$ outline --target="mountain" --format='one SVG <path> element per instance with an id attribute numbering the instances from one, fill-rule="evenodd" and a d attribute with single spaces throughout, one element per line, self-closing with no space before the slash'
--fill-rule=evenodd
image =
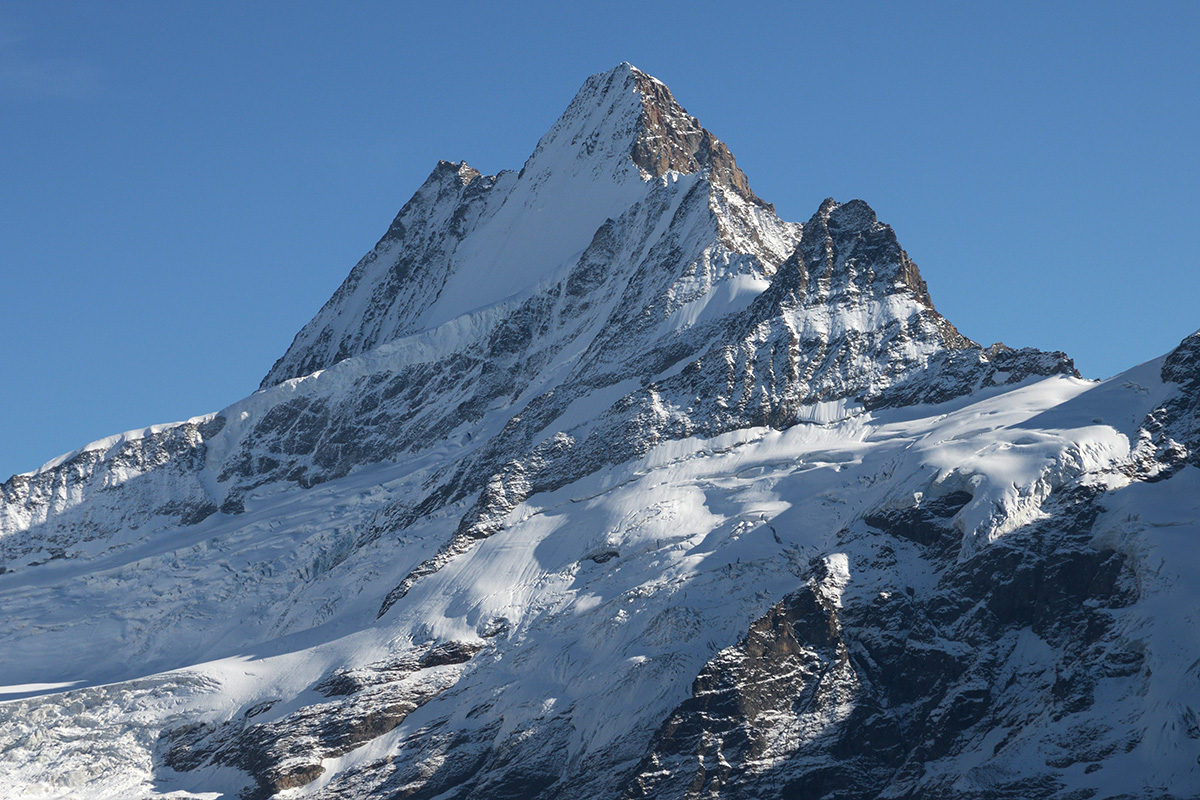
<path id="1" fill-rule="evenodd" d="M 783 221 L 755 194 L 727 148 L 683 109 L 663 84 L 625 63 L 588 80 L 521 169 L 486 177 L 464 163 L 441 162 L 250 396 L 215 414 L 100 440 L 0 485 L 0 594 L 9 624 L 0 632 L 2 797 L 639 798 L 1191 798 L 1200 784 L 1200 648 L 1194 539 L 1200 526 L 1200 332 L 1171 353 L 1100 384 L 1081 379 L 1065 354 L 975 344 L 938 313 L 916 265 L 864 201 L 824 201 L 805 224 Z"/>

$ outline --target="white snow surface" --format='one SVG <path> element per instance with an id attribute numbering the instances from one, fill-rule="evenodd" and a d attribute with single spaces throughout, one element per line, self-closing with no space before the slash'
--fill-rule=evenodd
<path id="1" fill-rule="evenodd" d="M 350 330 L 368 330 L 361 350 L 320 370 L 270 386 L 215 414 L 102 439 L 8 483 L 24 499 L 0 504 L 0 798 L 236 797 L 251 778 L 227 766 L 177 772 L 164 766 L 162 733 L 187 724 L 277 720 L 320 700 L 313 687 L 328 675 L 410 656 L 432 643 L 463 642 L 482 648 L 466 664 L 416 675 L 441 692 L 389 732 L 321 761 L 321 776 L 280 796 L 312 797 L 344 776 L 412 746 L 422 726 L 443 718 L 468 729 L 481 696 L 503 737 L 560 714 L 570 720 L 569 762 L 625 747 L 636 758 L 707 662 L 737 642 L 752 622 L 799 585 L 815 560 L 827 568 L 822 595 L 837 607 L 871 588 L 870 566 L 838 534 L 874 512 L 911 507 L 961 491 L 972 498 L 953 516 L 963 562 L 1044 517 L 1053 494 L 1082 485 L 1108 491 L 1096 543 L 1125 553 L 1143 589 L 1119 619 L 1123 637 L 1146 652 L 1152 691 L 1126 678 L 1102 681 L 1096 710 L 1141 733 L 1138 746 L 1114 757 L 1133 793 L 1149 769 L 1166 793 L 1193 795 L 1200 773 L 1183 719 L 1200 654 L 1196 536 L 1200 528 L 1200 479 L 1192 466 L 1154 484 L 1131 480 L 1132 443 L 1145 416 L 1168 395 L 1157 360 L 1099 384 L 1062 376 L 989 386 L 949 402 L 869 411 L 858 401 L 936 363 L 946 350 L 925 307 L 910 292 L 860 297 L 855 276 L 811 276 L 817 289 L 770 320 L 727 329 L 754 307 L 797 244 L 801 229 L 701 174 L 647 177 L 627 158 L 642 110 L 628 64 L 590 79 L 520 172 L 484 178 L 463 165 L 440 168 L 414 199 L 404 225 L 439 232 L 462 223 L 439 274 L 411 277 L 385 319 L 365 320 L 383 276 L 399 257 L 384 240 L 296 340 L 330 352 Z M 377 619 L 382 598 L 451 543 L 477 496 L 461 497 L 392 529 L 380 525 L 514 430 L 537 401 L 566 396 L 521 444 L 531 449 L 591 441 L 613 408 L 644 398 L 646 418 L 690 422 L 691 407 L 661 390 L 696 362 L 691 355 L 636 375 L 610 372 L 679 343 L 729 367 L 730 393 L 767 393 L 775 369 L 826 366 L 824 344 L 849 339 L 845 394 L 820 391 L 828 375 L 810 374 L 790 427 L 745 426 L 716 436 L 655 437 L 573 479 L 490 510 L 494 532 L 442 562 Z M 362 396 L 408 374 L 450 385 L 439 395 L 421 383 L 387 435 L 418 437 L 409 448 L 338 471 L 282 435 L 272 450 L 261 439 L 277 417 L 299 428 L 329 408 L 366 419 L 381 412 Z M 1028 736 L 1025 751 L 990 761 L 974 753 L 943 769 L 1020 771 L 1045 762 Z M 483 394 L 485 346 L 504 357 L 507 334 L 520 341 L 520 357 L 494 363 L 498 371 L 522 368 L 517 385 Z M 1116 768 L 1086 774 L 1080 767 L 1071 788 L 1117 791 Z M 896 551 L 918 591 L 930 568 L 913 552 Z M 732 330 L 743 338 L 709 354 L 705 337 Z M 1035 660 L 1047 645 L 1025 630 L 1018 651 Z M 380 423 L 351 431 L 350 445 L 377 434 Z M 479 413 L 438 429 L 471 402 Z M 538 325 L 511 332 L 527 307 Z M 814 342 L 821 357 L 788 360 Z"/>
<path id="2" fill-rule="evenodd" d="M 491 177 L 475 177 L 475 188 L 486 186 L 476 200 L 460 206 L 445 201 L 448 191 L 465 192 L 460 185 L 479 174 L 463 163 L 451 179 L 430 178 L 410 204 L 422 227 L 432 232 L 420 241 L 423 246 L 441 237 L 439 253 L 423 267 L 434 274 L 407 281 L 386 310 L 381 304 L 380 295 L 396 290 L 385 287 L 396 265 L 414 245 L 412 238 L 384 239 L 355 269 L 349 281 L 300 333 L 290 352 L 326 349 L 329 362 L 341 343 L 352 341 L 354 353 L 405 335 L 439 327 L 461 316 L 520 294 L 577 260 L 601 226 L 647 196 L 659 182 L 677 180 L 678 172 L 655 178 L 645 174 L 631 161 L 630 152 L 640 130 L 643 108 L 634 66 L 626 64 L 589 78 L 561 117 L 541 140 L 519 173 L 507 171 Z M 414 225 L 402 211 L 399 219 Z"/>
<path id="3" fill-rule="evenodd" d="M 540 142 L 497 211 L 468 235 L 457 248 L 450 276 L 440 296 L 418 317 L 417 327 L 430 329 L 475 309 L 485 307 L 530 287 L 583 251 L 604 220 L 617 217 L 647 193 L 646 181 L 628 156 L 636 136 L 642 105 L 629 68 L 618 69 L 589 79 L 570 106 Z"/>
<path id="4" fill-rule="evenodd" d="M 0 797 L 203 797 L 202 785 L 236 789 L 244 775 L 167 774 L 153 762 L 154 731 L 184 717 L 224 720 L 267 698 L 291 702 L 335 666 L 366 664 L 430 639 L 484 642 L 480 634 L 497 619 L 508 620 L 508 632 L 466 670 L 456 692 L 487 684 L 508 725 L 519 726 L 555 708 L 572 710 L 579 753 L 596 750 L 628 732 L 631 720 L 651 726 L 684 698 L 691 679 L 728 639 L 794 586 L 801 568 L 816 556 L 830 559 L 842 585 L 853 584 L 862 565 L 836 547 L 834 534 L 866 510 L 967 487 L 974 497 L 956 521 L 969 541 L 984 544 L 1037 513 L 1047 485 L 1099 480 L 1115 483 L 1129 447 L 1127 433 L 1095 420 L 1116 393 L 1139 393 L 1128 374 L 1099 385 L 1057 377 L 951 404 L 863 415 L 835 424 L 799 424 L 787 430 L 751 429 L 716 437 L 663 443 L 638 461 L 609 468 L 553 492 L 531 496 L 509 514 L 503 530 L 416 584 L 408 598 L 376 623 L 379 598 L 444 539 L 457 518 L 441 514 L 394 538 L 351 550 L 352 531 L 370 511 L 420 478 L 438 456 L 368 469 L 315 488 L 266 496 L 238 517 L 215 516 L 192 528 L 163 532 L 126 547 L 0 575 L 6 624 L 0 644 L 7 692 L 25 695 L 0 704 L 0 750 L 10 767 Z M 1125 628 L 1154 654 L 1154 669 L 1181 670 L 1193 659 L 1199 621 L 1190 601 L 1200 590 L 1190 543 L 1200 517 L 1195 471 L 1190 469 L 1171 481 L 1119 490 L 1104 533 L 1132 552 L 1154 589 L 1126 615 Z M 1156 758 L 1161 782 L 1177 791 L 1197 778 L 1194 759 L 1164 727 L 1161 748 L 1149 742 L 1123 759 Z M 1177 701 L 1170 693 L 1115 701 L 1149 729 L 1165 726 Z M 386 738 L 395 745 L 420 722 L 424 709 Z M 617 554 L 603 564 L 588 560 L 599 552 Z M 366 753 L 336 759 L 345 768 Z"/>

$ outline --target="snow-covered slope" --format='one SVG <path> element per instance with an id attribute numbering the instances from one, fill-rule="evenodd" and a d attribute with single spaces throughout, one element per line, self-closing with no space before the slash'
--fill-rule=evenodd
<path id="1" fill-rule="evenodd" d="M 761 206 L 727 149 L 679 106 L 664 85 L 625 63 L 608 72 L 590 77 L 520 171 L 484 177 L 464 163 L 441 162 L 372 251 L 353 270 L 324 308 L 302 331 L 263 381 L 264 387 L 311 372 L 404 335 L 431 328 L 524 291 L 578 259 L 600 227 L 655 190 L 651 177 L 687 175 L 704 170 L 708 178 L 737 192 L 741 201 Z M 761 245 L 780 258 L 790 251 L 792 232 L 765 231 Z M 764 222 L 771 228 L 785 228 L 772 216 Z"/>
<path id="2" fill-rule="evenodd" d="M 1190 797 L 1196 795 L 1200 644 L 1192 612 L 1200 593 L 1190 542 L 1198 531 L 1200 333 L 1167 356 L 1099 385 L 1080 379 L 1064 354 L 975 345 L 938 313 L 915 265 L 866 203 L 825 201 L 804 225 L 782 221 L 752 190 L 727 149 L 646 74 L 626 64 L 590 79 L 520 171 L 489 176 L 443 161 L 251 396 L 213 415 L 99 441 L 0 486 L 0 594 L 8 623 L 0 631 L 2 797 L 791 797 Z"/>

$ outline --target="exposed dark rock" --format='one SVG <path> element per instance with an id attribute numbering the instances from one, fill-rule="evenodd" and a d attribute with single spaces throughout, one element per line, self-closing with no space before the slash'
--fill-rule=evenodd
<path id="1" fill-rule="evenodd" d="M 162 733 L 160 744 L 165 765 L 185 773 L 210 764 L 236 767 L 251 776 L 254 784 L 242 794 L 243 800 L 264 800 L 286 789 L 307 785 L 325 772 L 319 760 L 341 755 L 396 728 L 415 710 L 446 690 L 458 679 L 459 671 L 445 669 L 467 663 L 483 647 L 476 643 L 451 641 L 429 646 L 391 662 L 375 664 L 353 670 L 341 670 L 317 683 L 312 689 L 335 701 L 304 706 L 276 719 L 253 721 L 268 715 L 275 702 L 260 703 L 220 725 L 188 725 Z"/>
<path id="2" fill-rule="evenodd" d="M 1089 796 L 1065 791 L 1064 770 L 1081 761 L 1098 761 L 1125 745 L 1116 729 L 1090 729 L 1086 749 L 1073 740 L 1061 741 L 1063 756 L 1047 761 L 1044 775 L 1015 782 L 988 779 L 986 770 L 971 777 L 976 789 L 964 792 L 957 782 L 963 775 L 927 769 L 936 761 L 979 749 L 992 731 L 1010 731 L 984 759 L 1001 756 L 1013 737 L 1037 737 L 1046 721 L 1068 722 L 1093 706 L 1096 682 L 1109 675 L 1137 679 L 1142 663 L 1140 652 L 1124 649 L 1113 630 L 1112 613 L 1136 600 L 1135 586 L 1121 553 L 1092 549 L 1089 534 L 1099 508 L 1094 491 L 1075 491 L 1058 498 L 1056 520 L 1011 533 L 965 562 L 946 561 L 948 542 L 957 536 L 948 522 L 968 498 L 954 494 L 916 508 L 867 516 L 864 530 L 846 533 L 850 583 L 843 593 L 826 560 L 815 562 L 808 583 L 755 622 L 744 639 L 709 663 L 694 684 L 691 696 L 661 726 L 647 755 L 626 786 L 626 798 L 696 798 L 833 797 L 845 799 L 963 797 L 993 800 Z M 936 583 L 930 590 L 915 589 L 901 571 L 878 569 L 901 540 L 918 544 L 935 565 Z M 1018 646 L 1022 636 L 1036 637 L 1055 656 L 1030 674 Z M 855 558 L 871 566 L 856 570 Z"/>
<path id="3" fill-rule="evenodd" d="M 774 209 L 754 194 L 744 173 L 737 167 L 734 157 L 725 144 L 701 126 L 698 120 L 687 113 L 678 103 L 665 85 L 637 69 L 630 68 L 631 73 L 642 99 L 643 113 L 641 128 L 631 153 L 634 163 L 651 175 L 660 176 L 672 171 L 688 174 L 702 170 L 710 174 L 715 182 L 731 187 L 741 195 L 764 207 Z"/>
<path id="4" fill-rule="evenodd" d="M 1141 425 L 1141 438 L 1135 451 L 1131 466 L 1131 474 L 1143 480 L 1161 480 L 1169 477 L 1186 464 L 1200 467 L 1200 330 L 1183 340 L 1164 360 L 1160 373 L 1163 381 L 1177 388 L 1162 405 L 1151 411 Z"/>
<path id="5" fill-rule="evenodd" d="M 0 500 L 9 524 L 23 518 L 28 520 L 22 530 L 4 534 L 4 565 L 9 571 L 34 564 L 31 557 L 41 549 L 67 557 L 85 543 L 109 537 L 131 526 L 152 525 L 159 528 L 198 524 L 218 510 L 213 498 L 196 476 L 205 466 L 207 441 L 219 434 L 225 425 L 224 418 L 217 416 L 202 422 L 187 422 L 114 443 L 107 448 L 87 449 L 72 455 L 56 467 L 30 474 L 14 475 L 0 486 Z M 91 507 L 75 512 L 73 498 L 88 495 Z M 102 513 L 101 508 L 118 513 Z"/>

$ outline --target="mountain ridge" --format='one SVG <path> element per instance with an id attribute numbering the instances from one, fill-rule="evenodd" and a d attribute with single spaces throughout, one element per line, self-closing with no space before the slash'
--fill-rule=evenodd
<path id="1" fill-rule="evenodd" d="M 772 797 L 803 791 L 851 797 L 1084 798 L 1119 784 L 1128 797 L 1183 797 L 1196 772 L 1185 679 L 1197 625 L 1185 612 L 1200 590 L 1181 532 L 1197 530 L 1196 333 L 1168 355 L 1100 384 L 1081 380 L 1065 353 L 977 345 L 937 312 L 917 266 L 865 201 L 824 201 L 805 224 L 786 222 L 754 195 L 731 154 L 654 79 L 626 64 L 590 78 L 520 170 L 484 176 L 463 162 L 441 162 L 250 396 L 211 416 L 102 441 L 0 485 L 0 588 L 12 625 L 0 640 L 12 684 L 73 684 L 0 703 L 0 749 L 14 758 L 14 789 L 85 786 L 84 796 L 397 797 Z"/>
<path id="2" fill-rule="evenodd" d="M 502 215 L 510 203 L 534 217 L 545 202 L 566 205 L 566 211 L 556 209 L 553 227 L 563 226 L 563 220 L 581 217 L 583 224 L 571 223 L 574 245 L 559 246 L 548 253 L 521 253 L 546 265 L 531 274 L 541 276 L 584 246 L 608 213 L 623 209 L 632 199 L 625 191 L 615 203 L 601 200 L 596 208 L 572 201 L 572 196 L 546 191 L 569 176 L 574 196 L 581 176 L 611 188 L 636 183 L 634 169 L 645 180 L 702 171 L 754 203 L 770 208 L 755 196 L 727 148 L 680 107 L 665 85 L 626 63 L 588 79 L 556 123 L 542 139 L 519 172 L 484 177 L 464 163 L 440 162 L 414 199 L 399 213 L 380 243 L 352 272 L 327 305 L 329 318 L 341 318 L 348 312 L 338 299 L 353 294 L 364 279 L 373 285 L 371 303 L 358 312 L 361 325 L 378 316 L 398 316 L 389 335 L 417 332 L 431 321 L 421 315 L 436 298 L 413 296 L 411 308 L 395 308 L 399 286 L 385 276 L 366 277 L 367 269 L 384 245 L 409 249 L 413 238 L 405 224 L 409 210 L 423 192 L 436 191 L 439 198 L 446 198 L 445 181 L 461 184 L 462 190 L 448 224 L 461 225 L 473 213 Z M 319 357 L 292 351 L 330 345 L 335 328 L 319 315 L 297 335 L 297 339 L 262 382 L 261 388 L 314 370 L 380 342 L 379 335 L 344 333 L 336 351 Z M 455 265 L 454 257 L 462 243 L 454 240 L 450 246 L 426 254 L 420 270 L 437 275 L 463 269 L 485 280 L 499 256 L 472 265 L 470 252 Z M 485 235 L 491 239 L 547 236 L 547 230 L 534 224 L 532 231 L 520 226 L 513 231 L 497 223 Z M 482 209 L 475 209 L 482 192 L 498 185 L 503 198 Z M 402 259 L 389 268 L 401 282 L 417 274 Z M 473 191 L 470 186 L 477 176 L 484 179 Z M 306 338 L 306 331 L 319 327 L 321 332 Z M 423 292 L 439 294 L 445 286 Z M 460 313 L 474 309 L 460 306 Z"/>

